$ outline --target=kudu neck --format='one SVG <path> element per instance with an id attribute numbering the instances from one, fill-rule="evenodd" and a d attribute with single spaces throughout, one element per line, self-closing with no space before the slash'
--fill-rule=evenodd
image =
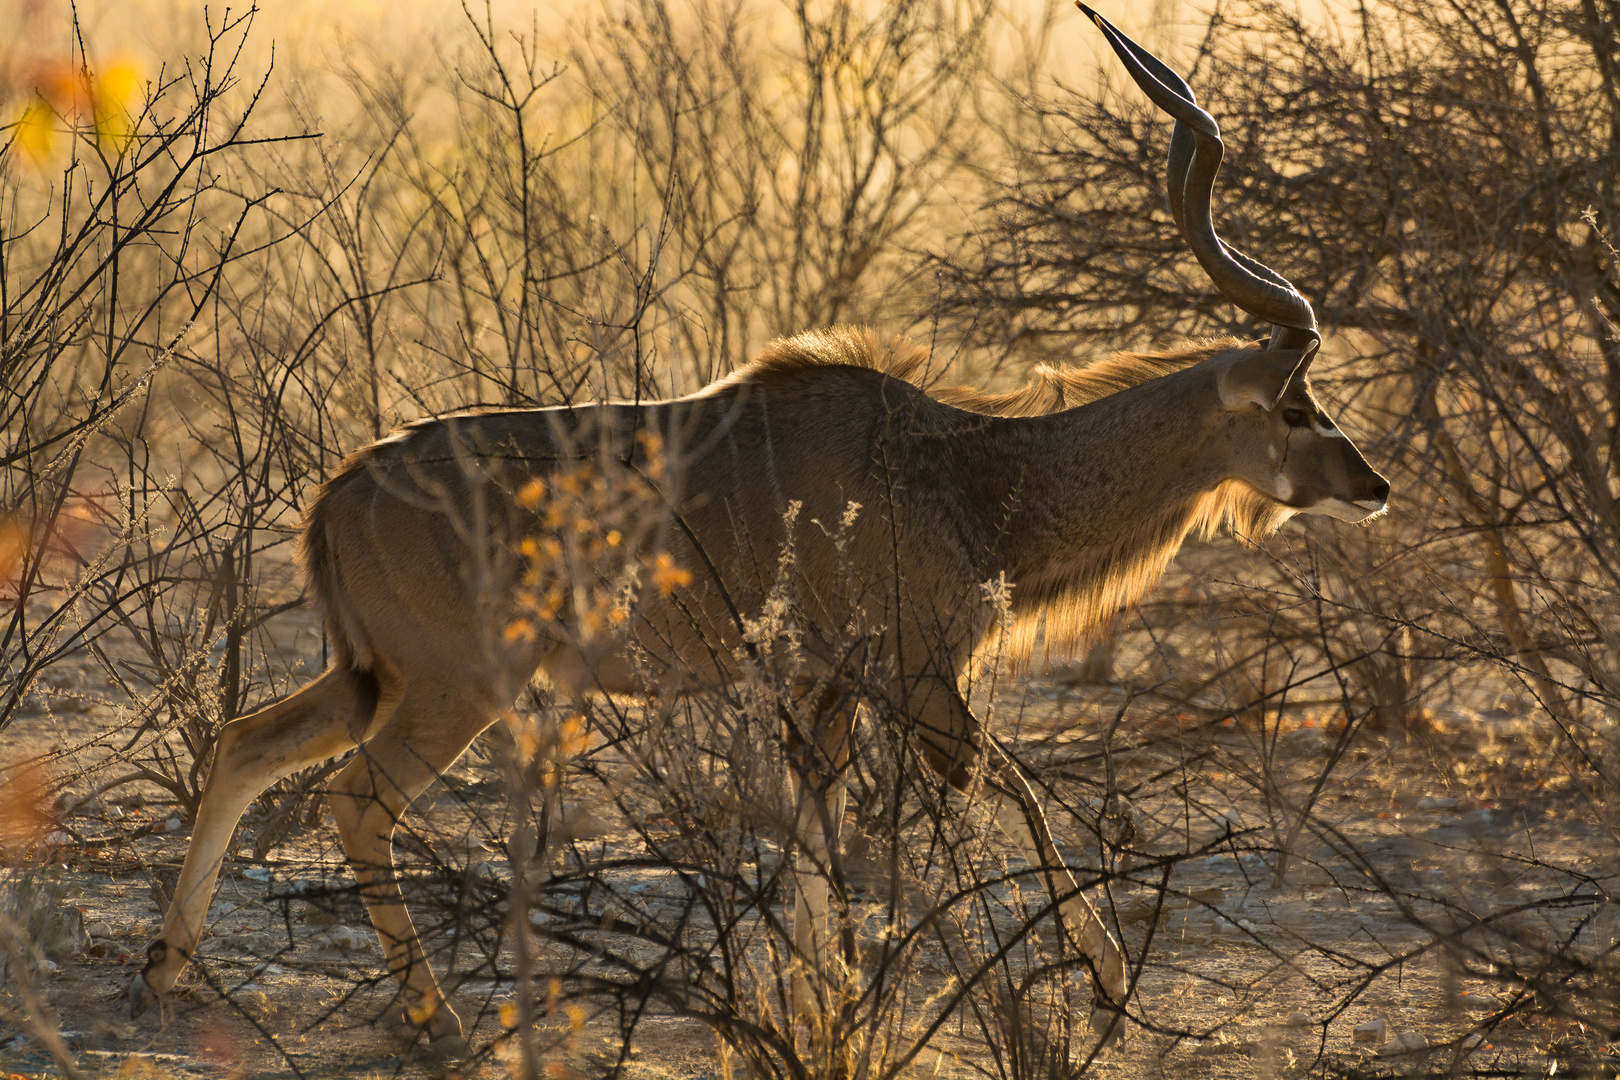
<path id="1" fill-rule="evenodd" d="M 1083 561 L 1128 558 L 1131 537 L 1146 545 L 1163 544 L 1166 534 L 1183 535 L 1176 519 L 1193 514 L 1200 496 L 1215 489 L 1228 474 L 1212 373 L 1195 367 L 1136 386 L 1074 409 L 1035 418 L 1005 419 L 999 426 L 1007 447 L 999 481 L 1007 486 L 1012 514 L 1005 536 L 1007 569 L 1020 578 L 1038 578 Z"/>

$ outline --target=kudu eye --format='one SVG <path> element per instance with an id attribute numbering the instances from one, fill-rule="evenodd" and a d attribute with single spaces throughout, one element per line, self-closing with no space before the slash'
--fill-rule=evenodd
<path id="1" fill-rule="evenodd" d="M 1292 428 L 1300 428 L 1308 425 L 1308 417 L 1304 410 L 1297 408 L 1288 408 L 1283 411 L 1283 419 Z"/>

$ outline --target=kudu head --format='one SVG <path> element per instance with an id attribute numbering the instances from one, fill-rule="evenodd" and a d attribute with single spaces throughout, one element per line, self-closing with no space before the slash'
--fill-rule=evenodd
<path id="1" fill-rule="evenodd" d="M 1077 2 L 1077 6 L 1099 27 L 1140 88 L 1175 121 L 1168 157 L 1167 190 L 1171 212 L 1189 247 L 1217 288 L 1239 308 L 1274 325 L 1267 344 L 1226 353 L 1204 362 L 1213 370 L 1232 475 L 1297 512 L 1322 514 L 1352 522 L 1365 521 L 1384 512 L 1390 488 L 1320 406 L 1310 389 L 1309 368 L 1321 341 L 1311 304 L 1284 276 L 1219 239 L 1212 222 L 1211 195 L 1224 150 L 1216 120 L 1196 103 L 1192 90 L 1181 77 L 1091 9 Z"/>

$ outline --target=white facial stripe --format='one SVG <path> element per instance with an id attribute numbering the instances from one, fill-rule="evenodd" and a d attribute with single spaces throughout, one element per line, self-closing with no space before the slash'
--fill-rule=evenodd
<path id="1" fill-rule="evenodd" d="M 1342 432 L 1335 426 L 1330 425 L 1325 427 L 1321 424 L 1313 416 L 1312 421 L 1312 427 L 1316 434 L 1325 438 L 1345 438 Z"/>
<path id="2" fill-rule="evenodd" d="M 1354 505 L 1375 513 L 1384 510 L 1387 504 L 1387 500 L 1357 500 Z"/>
<path id="3" fill-rule="evenodd" d="M 1278 501 L 1286 503 L 1291 500 L 1293 493 L 1293 487 L 1291 482 L 1287 476 L 1279 474 L 1276 478 L 1277 491 L 1275 493 L 1275 497 Z"/>

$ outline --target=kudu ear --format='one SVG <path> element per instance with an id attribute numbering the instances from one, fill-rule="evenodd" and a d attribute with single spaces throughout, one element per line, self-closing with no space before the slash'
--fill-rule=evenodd
<path id="1" fill-rule="evenodd" d="M 1236 410 L 1256 403 L 1268 413 L 1282 397 L 1294 375 L 1304 367 L 1310 354 L 1316 350 L 1314 345 L 1305 349 L 1262 350 L 1238 356 L 1217 374 L 1217 385 L 1223 406 L 1229 410 Z"/>

